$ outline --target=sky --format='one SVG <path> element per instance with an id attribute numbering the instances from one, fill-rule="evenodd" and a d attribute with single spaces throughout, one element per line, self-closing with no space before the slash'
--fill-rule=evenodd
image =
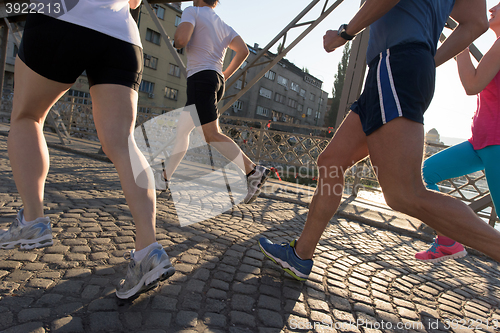
<path id="1" fill-rule="evenodd" d="M 222 19 L 236 30 L 248 45 L 258 44 L 262 49 L 297 16 L 312 0 L 267 0 L 239 1 L 222 0 L 215 10 Z M 467 96 L 460 82 L 455 61 L 451 60 L 437 68 L 436 88 L 434 98 L 424 117 L 424 127 L 426 132 L 433 128 L 437 129 L 441 137 L 467 140 L 470 136 L 470 128 L 472 117 L 476 108 L 476 96 Z M 287 54 L 286 58 L 300 68 L 306 67 L 312 75 L 323 81 L 322 89 L 331 95 L 334 78 L 342 53 L 342 47 L 331 53 L 326 53 L 323 48 L 323 35 L 328 29 L 337 30 L 341 24 L 348 23 L 359 7 L 360 1 L 344 0 L 340 5 Z M 477 39 L 475 44 L 483 54 L 488 50 L 495 40 L 495 34 L 490 30 Z M 318 18 L 326 0 L 320 0 L 300 22 L 305 22 Z M 307 27 L 299 27 L 291 30 L 287 36 L 287 45 L 304 31 Z M 498 0 L 487 0 L 487 8 L 491 8 L 498 3 Z M 192 5 L 191 1 L 182 3 L 182 8 Z M 454 144 L 458 141 L 445 139 L 445 143 Z M 278 42 L 271 48 L 271 52 L 276 52 Z M 329 0 L 328 8 L 336 2 Z"/>

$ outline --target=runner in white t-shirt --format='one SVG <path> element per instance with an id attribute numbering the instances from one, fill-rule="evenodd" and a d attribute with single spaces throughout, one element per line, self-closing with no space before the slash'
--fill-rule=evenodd
<path id="1" fill-rule="evenodd" d="M 172 176 L 186 152 L 189 142 L 188 136 L 195 126 L 201 126 L 206 141 L 228 159 L 232 161 L 241 160 L 240 167 L 247 176 L 248 186 L 248 192 L 244 200 L 246 204 L 254 201 L 260 193 L 262 186 L 269 176 L 270 170 L 263 166 L 254 164 L 241 150 L 232 139 L 223 134 L 219 126 L 219 111 L 217 106 L 224 93 L 225 81 L 238 69 L 248 56 L 249 52 L 245 43 L 241 37 L 215 13 L 214 9 L 219 0 L 193 0 L 193 6 L 185 9 L 174 37 L 174 46 L 179 49 L 186 47 L 187 55 L 187 106 L 195 104 L 197 113 L 195 117 L 199 119 L 199 124 L 188 115 L 181 117 L 177 125 L 177 137 L 173 155 L 169 160 L 163 173 L 156 175 L 157 188 L 166 189 L 168 181 Z M 224 71 L 223 62 L 228 47 L 237 53 Z"/>
<path id="2" fill-rule="evenodd" d="M 48 149 L 43 134 L 44 122 L 52 105 L 69 89 L 84 70 L 89 81 L 94 121 L 103 150 L 116 167 L 124 193 L 136 225 L 136 236 L 135 249 L 131 251 L 131 261 L 126 277 L 117 288 L 117 297 L 126 299 L 146 290 L 153 284 L 173 274 L 174 270 L 163 247 L 155 241 L 155 189 L 145 189 L 136 184 L 131 164 L 131 159 L 141 162 L 145 167 L 149 165 L 134 142 L 129 146 L 129 136 L 134 128 L 137 110 L 138 90 L 142 78 L 143 56 L 138 28 L 130 14 L 130 8 L 137 8 L 141 0 L 72 0 L 33 0 L 29 9 L 38 13 L 28 15 L 18 56 L 15 63 L 15 76 L 14 99 L 8 143 L 9 156 L 15 182 L 24 205 L 9 229 L 0 231 L 0 249 L 7 249 L 19 246 L 22 250 L 53 245 L 50 219 L 44 216 L 43 203 L 45 183 L 49 167 Z M 146 178 L 153 184 L 153 175 L 148 167 Z"/>

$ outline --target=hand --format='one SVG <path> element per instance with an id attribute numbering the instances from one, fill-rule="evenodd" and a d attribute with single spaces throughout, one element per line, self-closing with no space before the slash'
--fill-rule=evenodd
<path id="1" fill-rule="evenodd" d="M 332 30 L 328 30 L 323 37 L 323 42 L 325 51 L 329 53 L 333 51 L 339 47 L 344 45 L 344 44 L 348 41 L 343 38 L 339 36 L 337 31 Z"/>

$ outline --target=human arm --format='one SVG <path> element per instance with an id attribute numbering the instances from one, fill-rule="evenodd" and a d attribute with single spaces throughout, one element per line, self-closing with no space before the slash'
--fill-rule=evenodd
<path id="1" fill-rule="evenodd" d="M 471 60 L 470 54 L 467 49 L 457 56 L 457 62 L 460 79 L 465 90 L 468 95 L 474 95 L 479 93 L 487 86 L 500 70 L 500 41 L 498 38 L 490 49 L 482 58 L 476 69 Z"/>
<path id="2" fill-rule="evenodd" d="M 174 47 L 178 49 L 184 48 L 188 43 L 192 36 L 194 29 L 194 25 L 191 23 L 187 22 L 183 22 L 178 25 L 178 26 L 175 32 L 174 37 Z"/>
<path id="3" fill-rule="evenodd" d="M 231 61 L 227 68 L 223 72 L 225 81 L 230 78 L 234 73 L 241 65 L 249 55 L 249 51 L 244 41 L 240 36 L 236 36 L 229 45 L 229 48 L 233 50 L 236 54 Z"/>
<path id="4" fill-rule="evenodd" d="M 354 36 L 373 23 L 384 15 L 397 4 L 401 0 L 367 0 L 365 2 L 348 24 L 346 31 L 347 34 Z M 330 52 L 334 51 L 337 48 L 344 45 L 347 41 L 347 40 L 339 36 L 336 30 L 328 30 L 323 37 L 324 47 L 325 51 Z"/>
<path id="5" fill-rule="evenodd" d="M 488 20 L 486 14 L 486 0 L 456 0 L 452 11 L 450 15 L 459 24 L 445 41 L 438 49 L 435 56 L 436 68 L 442 64 L 458 54 L 468 46 L 488 29 Z"/>
<path id="6" fill-rule="evenodd" d="M 136 9 L 140 4 L 142 0 L 129 0 L 129 5 L 131 9 Z"/>

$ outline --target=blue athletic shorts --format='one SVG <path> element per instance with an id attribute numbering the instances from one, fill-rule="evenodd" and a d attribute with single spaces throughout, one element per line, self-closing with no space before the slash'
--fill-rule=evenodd
<path id="1" fill-rule="evenodd" d="M 369 69 L 363 92 L 357 101 L 351 105 L 351 110 L 360 116 L 364 133 L 369 135 L 389 121 L 399 117 L 403 117 L 423 124 L 423 115 L 433 98 L 435 83 L 435 65 L 434 58 L 426 45 L 415 43 L 409 43 L 395 46 L 383 52 L 377 57 L 371 60 L 368 65 Z"/>

